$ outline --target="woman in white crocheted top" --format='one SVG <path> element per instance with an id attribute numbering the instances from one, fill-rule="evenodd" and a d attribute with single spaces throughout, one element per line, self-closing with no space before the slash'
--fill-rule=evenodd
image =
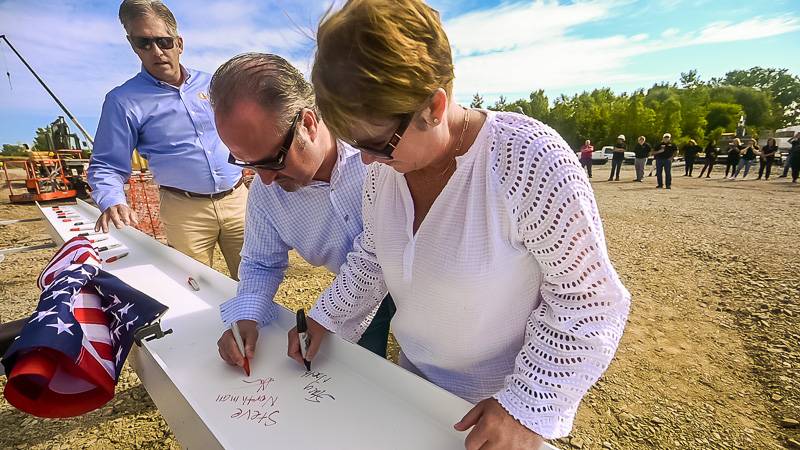
<path id="1" fill-rule="evenodd" d="M 328 329 L 353 342 L 360 337 L 388 288 L 398 307 L 391 327 L 402 349 L 401 365 L 476 405 L 455 427 L 467 434 L 466 449 L 531 449 L 547 439 L 568 435 L 581 398 L 609 365 L 626 323 L 630 298 L 610 262 L 593 191 L 574 153 L 554 130 L 524 115 L 465 109 L 452 100 L 453 68 L 449 45 L 437 13 L 419 0 L 352 0 L 321 23 L 312 79 L 323 118 L 336 135 L 361 150 L 364 163 L 371 163 L 365 183 L 363 206 L 364 231 L 331 287 L 325 291 L 310 314 L 311 359 Z M 289 337 L 289 354 L 300 362 L 297 333 L 293 329 Z"/>

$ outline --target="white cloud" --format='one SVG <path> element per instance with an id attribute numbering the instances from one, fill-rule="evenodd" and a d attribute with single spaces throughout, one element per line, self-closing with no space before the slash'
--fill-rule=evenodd
<path id="1" fill-rule="evenodd" d="M 662 38 L 669 38 L 674 37 L 680 34 L 680 30 L 676 28 L 668 28 L 661 33 Z"/>
<path id="2" fill-rule="evenodd" d="M 63 102 L 78 116 L 96 117 L 106 93 L 138 72 L 141 65 L 124 38 L 125 33 L 118 21 L 114 7 L 100 13 L 76 0 L 57 2 L 34 0 L 30 2 L 0 2 L 0 28 Z M 264 4 L 240 1 L 217 1 L 198 7 L 196 1 L 176 0 L 169 3 L 179 22 L 179 31 L 185 40 L 186 50 L 181 61 L 188 66 L 210 72 L 233 55 L 247 51 L 265 51 L 284 55 L 302 69 L 308 71 L 310 62 L 304 56 L 313 44 L 285 16 L 269 18 L 282 26 L 263 26 L 263 14 L 275 15 L 290 7 L 292 3 L 286 2 L 286 7 L 263 11 Z M 13 92 L 5 82 L 0 87 L 0 110 L 9 111 L 61 114 L 47 94 L 3 42 L 0 46 L 12 76 Z M 287 9 L 294 14 L 298 10 Z"/>
<path id="3" fill-rule="evenodd" d="M 640 67 L 634 64 L 638 56 L 671 49 L 775 36 L 800 30 L 800 17 L 795 15 L 752 17 L 736 22 L 719 22 L 687 30 L 678 23 L 664 30 L 646 30 L 629 26 L 644 14 L 649 17 L 666 8 L 678 6 L 679 1 L 581 0 L 560 4 L 554 0 L 508 0 L 493 8 L 458 14 L 462 0 L 433 0 L 446 18 L 445 27 L 454 50 L 456 69 L 456 93 L 459 98 L 468 98 L 477 91 L 487 96 L 526 92 L 540 88 L 554 92 L 605 85 L 641 85 L 664 79 L 664 68 Z M 0 1 L 0 27 L 74 113 L 96 120 L 105 93 L 139 71 L 139 62 L 126 43 L 114 6 L 90 6 L 82 0 L 30 0 Z M 343 0 L 304 1 L 298 0 L 170 0 L 187 47 L 182 59 L 186 65 L 211 72 L 232 55 L 246 51 L 269 51 L 283 55 L 304 72 L 309 74 L 313 56 L 313 43 L 306 34 L 313 35 L 319 18 L 331 3 L 341 4 Z M 4 80 L 0 84 L 0 114 L 32 113 L 49 117 L 59 113 L 53 102 L 4 45 L 0 46 L 12 74 L 13 92 Z M 597 33 L 600 23 L 608 23 L 600 38 L 585 37 Z M 696 6 L 706 0 L 683 0 Z"/>
<path id="4" fill-rule="evenodd" d="M 495 51 L 511 50 L 521 47 L 544 43 L 554 38 L 563 38 L 564 32 L 576 26 L 600 19 L 609 15 L 611 7 L 620 1 L 594 1 L 564 5 L 560 5 L 553 1 L 536 1 L 520 3 L 507 4 L 494 8 L 467 13 L 447 22 L 446 26 L 448 35 L 458 56 Z"/>
<path id="5" fill-rule="evenodd" d="M 635 57 L 664 50 L 714 43 L 749 40 L 789 33 L 800 29 L 800 19 L 792 16 L 757 17 L 737 23 L 713 23 L 697 31 L 686 31 L 670 27 L 655 38 L 642 33 L 629 36 L 621 34 L 600 38 L 579 37 L 576 32 L 594 22 L 613 19 L 620 10 L 621 2 L 597 0 L 571 3 L 561 6 L 549 1 L 540 1 L 506 4 L 496 9 L 473 12 L 446 22 L 445 27 L 454 50 L 456 70 L 456 95 L 460 98 L 467 98 L 476 92 L 492 95 L 514 92 L 528 92 L 533 89 L 555 90 L 578 86 L 604 86 L 615 84 L 656 81 L 649 67 L 641 70 L 631 65 Z"/>
<path id="6" fill-rule="evenodd" d="M 710 24 L 693 37 L 691 43 L 705 44 L 749 40 L 779 35 L 795 31 L 800 29 L 800 20 L 798 17 L 786 16 L 770 18 L 755 17 L 739 23 L 721 22 Z"/>

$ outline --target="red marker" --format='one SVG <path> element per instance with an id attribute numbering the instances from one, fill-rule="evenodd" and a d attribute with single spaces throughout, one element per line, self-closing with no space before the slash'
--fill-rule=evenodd
<path id="1" fill-rule="evenodd" d="M 103 241 L 108 239 L 108 237 L 102 237 L 104 238 L 94 239 L 89 239 L 88 241 L 91 243 L 95 243 Z"/>
<path id="2" fill-rule="evenodd" d="M 250 371 L 249 360 L 246 355 L 244 346 L 243 342 L 238 325 L 237 321 L 234 321 L 231 328 L 235 341 L 240 352 L 243 356 L 243 367 L 242 367 L 245 372 L 246 376 L 250 377 Z"/>
<path id="3" fill-rule="evenodd" d="M 70 228 L 69 231 L 86 231 L 95 229 L 91 226 L 87 227 L 78 227 Z"/>
<path id="4" fill-rule="evenodd" d="M 128 254 L 127 252 L 121 254 L 110 257 L 104 261 L 107 263 L 109 263 L 117 261 L 129 255 Z"/>

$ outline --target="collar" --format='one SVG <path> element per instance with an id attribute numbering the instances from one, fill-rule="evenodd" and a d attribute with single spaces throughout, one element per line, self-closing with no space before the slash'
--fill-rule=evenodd
<path id="1" fill-rule="evenodd" d="M 141 65 L 139 76 L 143 78 L 153 84 L 164 87 L 170 87 L 176 89 L 180 89 L 180 88 L 155 78 L 149 73 L 143 65 Z M 191 85 L 192 79 L 193 74 L 191 69 L 187 69 L 182 65 L 180 65 L 181 70 L 185 76 L 185 80 L 181 87 L 185 85 Z"/>
<path id="2" fill-rule="evenodd" d="M 331 186 L 339 182 L 340 176 L 343 171 L 343 167 L 347 164 L 354 163 L 361 164 L 360 157 L 360 151 L 342 141 L 337 139 L 336 141 L 337 147 L 337 160 L 335 165 L 332 170 L 331 177 Z M 358 160 L 353 163 L 352 158 L 358 158 Z"/>

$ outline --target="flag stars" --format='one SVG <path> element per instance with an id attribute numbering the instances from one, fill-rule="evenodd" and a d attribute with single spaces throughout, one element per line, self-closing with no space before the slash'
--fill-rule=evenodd
<path id="1" fill-rule="evenodd" d="M 70 327 L 74 325 L 74 323 L 65 323 L 59 318 L 57 318 L 57 323 L 53 324 L 47 324 L 48 327 L 52 327 L 57 329 L 57 333 L 59 336 L 62 332 L 66 332 L 71 335 L 74 335 L 70 329 Z"/>
<path id="2" fill-rule="evenodd" d="M 56 304 L 49 309 L 44 311 L 37 311 L 36 313 L 36 317 L 32 318 L 29 322 L 29 323 L 36 322 L 40 322 L 45 318 L 50 315 L 59 314 L 57 313 L 52 310 L 56 308 Z"/>
<path id="3" fill-rule="evenodd" d="M 59 284 L 62 282 L 66 282 L 66 284 L 78 283 L 82 284 L 86 281 L 81 279 L 71 277 L 70 275 L 59 280 Z"/>
<path id="4" fill-rule="evenodd" d="M 131 326 L 135 324 L 135 323 L 138 319 L 138 316 L 135 317 L 135 318 L 129 321 L 125 324 L 125 331 L 128 331 Z"/>
<path id="5" fill-rule="evenodd" d="M 59 289 L 61 290 L 56 290 L 51 292 L 49 296 L 43 298 L 42 300 L 47 300 L 54 299 L 59 296 L 62 295 L 67 294 L 71 294 L 74 293 L 68 290 L 67 290 Z"/>
<path id="6" fill-rule="evenodd" d="M 80 268 L 79 271 L 80 274 L 88 276 L 95 276 L 96 274 L 97 268 L 94 266 L 88 266 L 92 271 L 93 272 L 88 271 L 83 267 Z"/>
<path id="7" fill-rule="evenodd" d="M 74 314 L 75 302 L 75 298 L 73 298 L 68 301 L 63 301 L 60 303 L 67 305 L 71 314 Z"/>
<path id="8" fill-rule="evenodd" d="M 112 294 L 110 297 L 113 299 L 112 303 L 108 306 L 102 309 L 103 312 L 106 312 L 115 306 L 122 303 L 122 302 L 116 295 Z M 97 292 L 102 296 L 104 296 L 100 291 L 97 287 Z"/>
<path id="9" fill-rule="evenodd" d="M 128 302 L 124 307 L 119 310 L 120 316 L 123 316 L 127 314 L 129 310 L 132 306 L 132 303 Z"/>

